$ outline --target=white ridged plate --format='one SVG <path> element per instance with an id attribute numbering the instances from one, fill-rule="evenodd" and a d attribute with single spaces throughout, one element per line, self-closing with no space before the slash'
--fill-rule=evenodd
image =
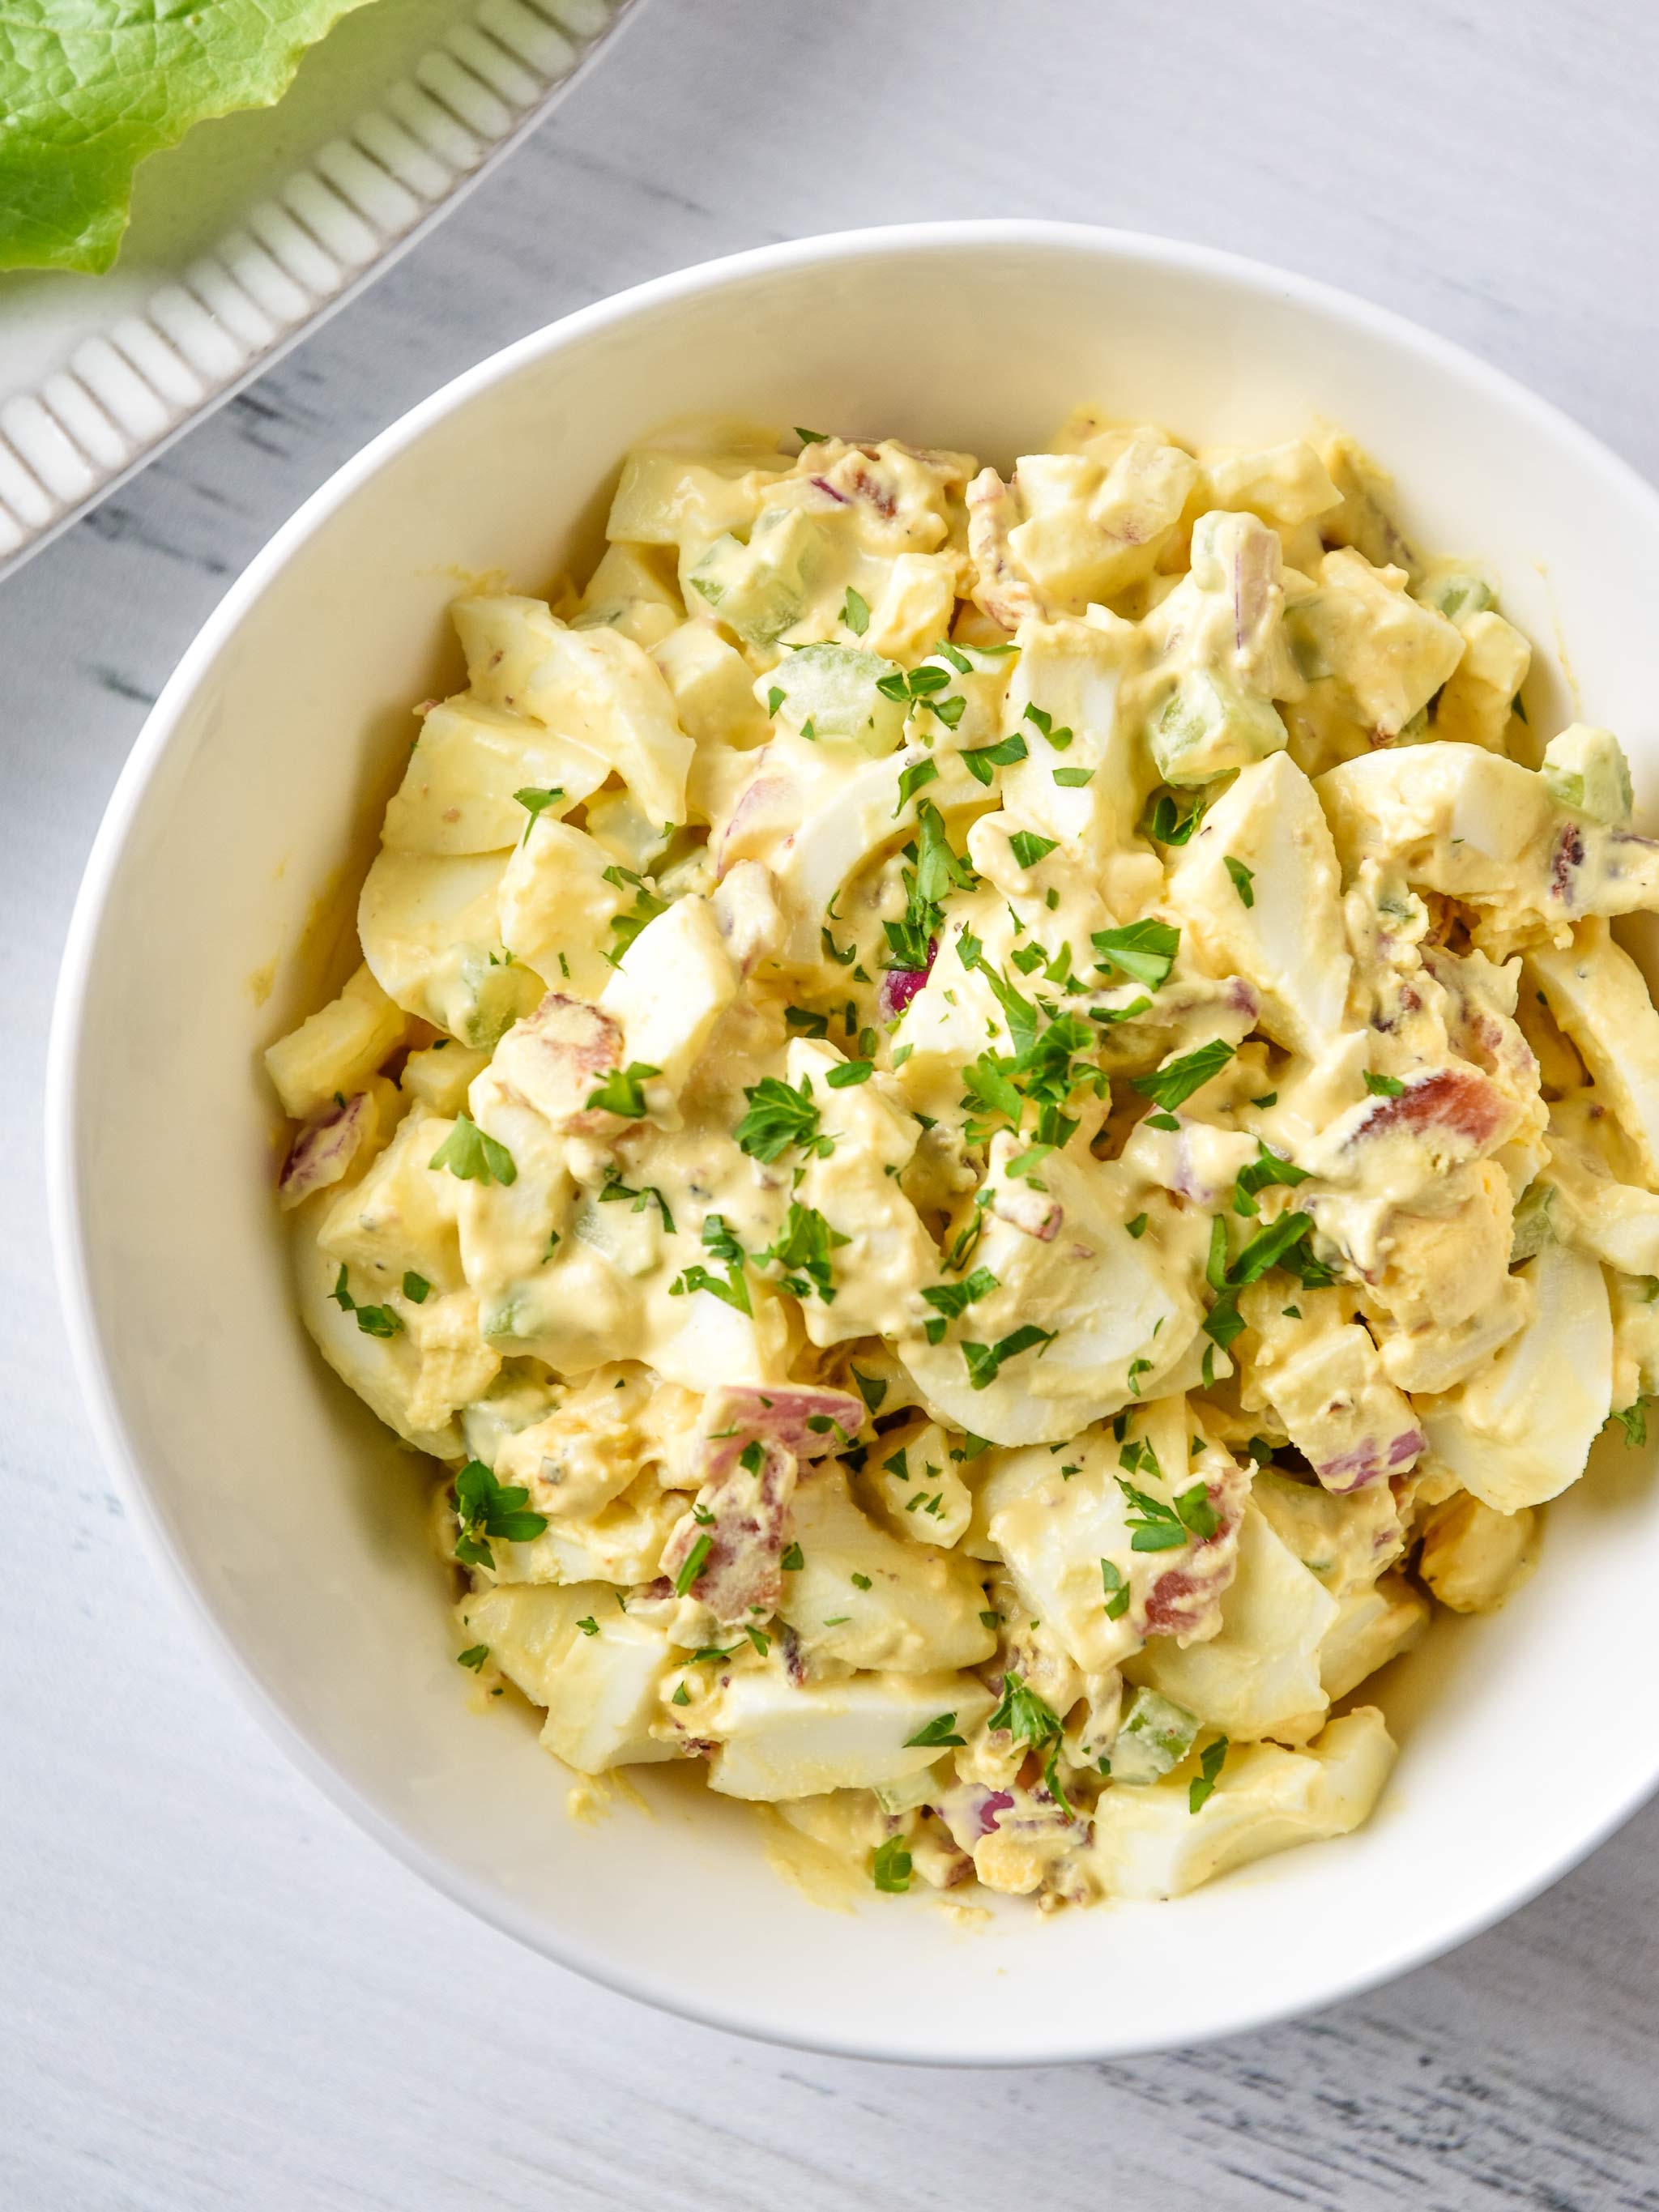
<path id="1" fill-rule="evenodd" d="M 383 0 L 348 16 L 307 59 L 289 94 L 276 106 L 207 124 L 140 169 L 132 225 L 115 269 L 99 276 L 30 270 L 0 275 L 0 574 L 2 578 L 389 265 L 544 117 L 638 0 Z"/>

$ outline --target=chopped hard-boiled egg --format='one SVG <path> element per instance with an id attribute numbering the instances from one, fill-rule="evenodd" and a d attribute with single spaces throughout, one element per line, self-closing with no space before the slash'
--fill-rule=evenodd
<path id="1" fill-rule="evenodd" d="M 1629 766 L 1606 729 L 1525 730 L 1528 644 L 1468 562 L 1419 557 L 1389 517 L 1385 483 L 1346 440 L 1207 451 L 1087 410 L 1004 476 L 958 453 L 802 432 L 652 447 L 624 462 L 597 566 L 556 601 L 477 592 L 455 605 L 468 687 L 426 708 L 356 908 L 362 965 L 265 1058 L 291 1136 L 277 1197 L 295 1239 L 298 1308 L 325 1358 L 396 1435 L 440 1466 L 433 1527 L 457 1589 L 462 1667 L 544 1711 L 545 1749 L 579 1773 L 679 1760 L 863 1865 L 877 1890 L 967 1883 L 1042 1905 L 1174 1896 L 1249 1860 L 1365 1820 L 1394 1756 L 1381 1711 L 1339 1708 L 1449 1610 L 1490 1611 L 1533 1572 L 1545 1503 L 1578 1478 L 1611 1413 L 1638 1443 L 1659 1380 L 1659 1012 L 1613 918 L 1659 907 L 1659 846 L 1634 829 Z"/>

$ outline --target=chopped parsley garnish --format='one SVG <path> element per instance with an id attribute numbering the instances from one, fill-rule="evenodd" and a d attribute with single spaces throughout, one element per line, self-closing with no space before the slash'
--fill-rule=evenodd
<path id="1" fill-rule="evenodd" d="M 1213 1217 L 1206 1279 L 1218 1294 L 1201 1327 L 1224 1351 L 1233 1342 L 1245 1324 L 1237 1309 L 1237 1290 L 1259 1279 L 1272 1267 L 1283 1266 L 1310 1287 L 1330 1282 L 1331 1270 L 1298 1249 L 1310 1235 L 1314 1225 L 1310 1215 L 1291 1211 L 1281 1216 L 1248 1241 L 1236 1259 L 1228 1264 L 1225 1222 L 1221 1215 Z"/>
<path id="2" fill-rule="evenodd" d="M 925 665 L 907 674 L 898 670 L 878 680 L 876 688 L 883 696 L 906 707 L 908 712 L 927 709 L 950 728 L 956 729 L 963 719 L 967 702 L 961 694 L 940 696 L 947 691 L 951 678 L 946 670 Z"/>
<path id="3" fill-rule="evenodd" d="M 1055 1333 L 1027 1322 L 991 1346 L 964 1341 L 961 1346 L 971 1389 L 981 1390 L 995 1380 L 1004 1363 L 1035 1347 L 1052 1342 Z"/>
<path id="4" fill-rule="evenodd" d="M 478 1644 L 469 1648 L 457 1655 L 457 1663 L 476 1673 L 481 1670 L 489 1654 L 489 1647 L 486 1644 Z"/>
<path id="5" fill-rule="evenodd" d="M 1030 869 L 1057 848 L 1059 840 L 1040 836 L 1034 832 L 1021 830 L 1011 834 L 1008 840 L 1010 849 L 1018 865 L 1024 870 Z"/>
<path id="6" fill-rule="evenodd" d="M 646 1082 L 661 1074 L 659 1066 L 632 1061 L 626 1069 L 613 1070 L 589 1095 L 585 1103 L 587 1109 L 603 1109 L 625 1120 L 641 1120 L 647 1111 L 643 1086 Z"/>
<path id="7" fill-rule="evenodd" d="M 791 1005 L 784 1008 L 787 1026 L 792 1031 L 809 1037 L 821 1039 L 828 1036 L 829 1018 L 825 1014 L 813 1012 Z"/>
<path id="8" fill-rule="evenodd" d="M 866 1376 L 853 1367 L 849 1371 L 867 1410 L 872 1416 L 878 1411 L 888 1392 L 889 1383 L 884 1378 Z"/>
<path id="9" fill-rule="evenodd" d="M 1167 1112 L 1175 1109 L 1216 1075 L 1234 1056 L 1236 1048 L 1218 1036 L 1198 1048 L 1168 1063 L 1150 1074 L 1132 1078 L 1133 1088 Z"/>
<path id="10" fill-rule="evenodd" d="M 1255 902 L 1254 883 L 1254 872 L 1231 854 L 1224 857 L 1224 864 L 1242 902 L 1248 908 L 1253 908 Z"/>
<path id="11" fill-rule="evenodd" d="M 1126 1231 L 1132 1239 L 1139 1240 L 1144 1234 L 1147 1225 L 1148 1215 L 1144 1212 L 1125 1223 Z"/>
<path id="12" fill-rule="evenodd" d="M 850 1577 L 852 1584 L 862 1591 L 868 1591 L 872 1587 L 872 1577 L 859 1571 L 854 1571 Z"/>
<path id="13" fill-rule="evenodd" d="M 1100 1561 L 1105 1612 L 1109 1619 L 1121 1620 L 1131 1602 L 1131 1591 L 1127 1580 L 1112 1561 L 1103 1557 Z"/>
<path id="14" fill-rule="evenodd" d="M 905 1742 L 904 1747 L 962 1747 L 966 1740 L 956 1731 L 957 1714 L 953 1711 L 939 1715 L 926 1723 Z"/>
<path id="15" fill-rule="evenodd" d="M 458 1114 L 453 1127 L 428 1163 L 430 1170 L 445 1170 L 460 1179 L 509 1186 L 516 1181 L 517 1168 L 507 1147 L 479 1129 L 465 1112 Z"/>
<path id="16" fill-rule="evenodd" d="M 688 1594 L 702 1570 L 713 1548 L 713 1540 L 706 1532 L 696 1538 L 675 1577 L 673 1585 L 676 1595 L 683 1597 Z"/>
<path id="17" fill-rule="evenodd" d="M 524 1486 L 500 1486 L 491 1469 L 477 1460 L 467 1462 L 455 1479 L 454 1492 L 458 1527 L 453 1555 L 465 1565 L 495 1568 L 492 1540 L 521 1542 L 532 1540 L 546 1530 L 546 1516 L 526 1508 L 529 1492 Z"/>
<path id="18" fill-rule="evenodd" d="M 607 1170 L 607 1179 L 599 1194 L 599 1203 L 632 1201 L 631 1211 L 636 1214 L 645 1212 L 653 1203 L 659 1210 L 665 1232 L 671 1236 L 676 1233 L 674 1219 L 661 1191 L 655 1186 L 629 1187 L 615 1169 Z"/>
<path id="19" fill-rule="evenodd" d="M 1168 979 L 1179 948 L 1182 935 L 1178 927 L 1155 920 L 1145 920 L 1121 927 L 1093 933 L 1091 939 L 1100 965 L 1155 991 Z"/>
<path id="20" fill-rule="evenodd" d="M 1310 1234 L 1314 1225 L 1310 1215 L 1293 1212 L 1285 1213 L 1251 1238 L 1228 1267 L 1225 1279 L 1230 1285 L 1241 1286 L 1255 1282 L 1272 1267 L 1283 1264 L 1294 1248 Z"/>
<path id="21" fill-rule="evenodd" d="M 856 945 L 849 945 L 844 951 L 836 944 L 828 925 L 821 928 L 821 944 L 825 955 L 837 964 L 845 967 L 852 964 L 857 958 Z"/>
<path id="22" fill-rule="evenodd" d="M 957 1318 L 972 1304 L 998 1287 L 998 1278 L 988 1268 L 981 1267 L 962 1281 L 923 1286 L 921 1294 L 923 1300 L 948 1319 Z"/>
<path id="23" fill-rule="evenodd" d="M 544 789 L 527 787 L 516 790 L 513 795 L 515 802 L 526 809 L 529 816 L 521 842 L 526 842 L 540 814 L 547 808 L 565 796 L 562 787 L 554 787 Z"/>
<path id="24" fill-rule="evenodd" d="M 863 636 L 868 629 L 870 612 L 868 603 L 856 589 L 849 586 L 847 589 L 842 618 L 844 625 L 856 635 Z"/>
<path id="25" fill-rule="evenodd" d="M 1091 781 L 1095 769 L 1073 767 L 1066 767 L 1053 770 L 1053 780 L 1056 786 L 1066 787 L 1083 787 Z"/>
<path id="26" fill-rule="evenodd" d="M 790 1146 L 799 1146 L 822 1158 L 829 1158 L 836 1139 L 819 1132 L 819 1109 L 812 1099 L 811 1076 L 804 1076 L 799 1091 L 781 1079 L 769 1076 L 744 1090 L 749 1109 L 737 1127 L 735 1136 L 742 1152 L 767 1164 L 775 1162 Z"/>
<path id="27" fill-rule="evenodd" d="M 1024 719 L 1032 723 L 1054 750 L 1063 750 L 1070 747 L 1073 738 L 1073 732 L 1068 727 L 1054 728 L 1051 714 L 1029 702 L 1024 710 Z"/>
<path id="28" fill-rule="evenodd" d="M 872 1864 L 872 1879 L 877 1891 L 892 1893 L 904 1893 L 909 1887 L 913 1863 L 912 1856 L 901 1836 L 892 1836 L 884 1840 L 875 1850 Z"/>
<path id="29" fill-rule="evenodd" d="M 813 443 L 829 441 L 832 434 L 827 434 L 794 425 L 794 433 L 804 447 Z"/>
<path id="30" fill-rule="evenodd" d="M 799 1572 L 804 1568 L 805 1563 L 804 1554 L 799 1543 L 792 1541 L 783 1550 L 780 1563 L 781 1571 L 787 1572 Z"/>
<path id="31" fill-rule="evenodd" d="M 417 1304 L 423 1304 L 431 1292 L 432 1286 L 427 1279 L 413 1270 L 407 1270 L 404 1276 L 402 1287 L 404 1297 Z"/>
<path id="32" fill-rule="evenodd" d="M 1370 1095 L 1391 1097 L 1401 1096 L 1407 1086 L 1403 1081 L 1388 1075 L 1366 1071 L 1364 1076 L 1364 1087 Z"/>
<path id="33" fill-rule="evenodd" d="M 987 1723 L 991 1730 L 1006 1729 L 1016 1741 L 1024 1741 L 1040 1753 L 1048 1750 L 1043 1771 L 1045 1786 L 1068 1820 L 1074 1817 L 1058 1774 L 1058 1759 L 1061 1736 L 1061 1720 L 1038 1694 L 1030 1689 L 1014 1669 L 1005 1674 L 1000 1703 Z"/>
<path id="34" fill-rule="evenodd" d="M 700 1290 L 706 1291 L 747 1316 L 753 1312 L 744 1273 L 745 1254 L 721 1214 L 712 1212 L 704 1218 L 700 1237 L 704 1248 L 726 1266 L 727 1276 L 723 1283 L 700 1262 L 689 1266 L 670 1286 L 670 1296 L 684 1295 Z"/>
<path id="35" fill-rule="evenodd" d="M 992 744 L 963 750 L 959 757 L 963 764 L 979 782 L 988 787 L 998 767 L 1013 764 L 1028 757 L 1028 747 L 1023 736 L 1016 732 Z"/>
<path id="36" fill-rule="evenodd" d="M 1146 816 L 1143 817 L 1141 828 L 1153 841 L 1168 847 L 1183 847 L 1191 838 L 1206 811 L 1202 802 L 1198 802 L 1183 816 L 1174 797 L 1168 790 L 1160 792 Z"/>
<path id="37" fill-rule="evenodd" d="M 781 687 L 775 685 L 769 688 L 767 697 L 767 711 L 769 716 L 775 717 L 779 708 L 784 702 L 787 695 Z"/>
<path id="38" fill-rule="evenodd" d="M 874 1062 L 869 1059 L 855 1059 L 841 1063 L 826 1071 L 825 1080 L 830 1088 L 837 1089 L 856 1086 L 864 1083 L 874 1073 Z"/>
<path id="39" fill-rule="evenodd" d="M 380 1338 L 388 1339 L 401 1330 L 404 1325 L 399 1316 L 390 1307 L 374 1305 L 362 1306 L 353 1298 L 348 1286 L 348 1267 L 342 1262 L 332 1290 L 328 1295 L 343 1311 L 354 1315 L 361 1332 Z"/>
<path id="40" fill-rule="evenodd" d="M 575 1625 L 586 1637 L 597 1637 L 599 1632 L 598 1621 L 590 1614 L 579 1620 Z"/>
<path id="41" fill-rule="evenodd" d="M 939 777 L 940 772 L 938 761 L 931 757 L 924 757 L 903 769 L 898 778 L 896 800 L 893 818 L 898 818 L 918 791 Z"/>
<path id="42" fill-rule="evenodd" d="M 678 1706 L 685 1706 L 690 1702 L 688 1686 L 685 1681 L 682 1680 L 672 1694 L 670 1702 Z"/>
<path id="43" fill-rule="evenodd" d="M 1207 1746 L 1200 1755 L 1200 1773 L 1188 1783 L 1189 1813 L 1196 1814 L 1213 1792 L 1229 1749 L 1229 1739 L 1222 1735 Z"/>
<path id="44" fill-rule="evenodd" d="M 1119 1475 L 1115 1480 L 1132 1510 L 1126 1520 L 1131 1532 L 1131 1549 L 1143 1553 L 1180 1548 L 1190 1540 L 1204 1540 L 1214 1536 L 1220 1524 L 1219 1516 L 1209 1501 L 1206 1485 L 1200 1480 L 1167 1504 Z"/>
<path id="45" fill-rule="evenodd" d="M 942 902 L 952 888 L 970 889 L 977 879 L 969 864 L 951 849 L 940 812 L 931 802 L 923 801 L 918 810 L 918 829 L 914 866 L 902 872 L 907 903 L 903 921 L 883 923 L 890 950 L 885 965 L 891 969 L 912 972 L 926 972 L 942 924 Z"/>
<path id="46" fill-rule="evenodd" d="M 808 1298 L 815 1289 L 822 1302 L 832 1304 L 836 1294 L 830 1264 L 830 1253 L 851 1241 L 848 1237 L 833 1229 L 822 1213 L 792 1199 L 784 1227 L 774 1245 L 755 1255 L 759 1261 L 775 1261 L 784 1271 L 781 1279 L 785 1287 L 799 1298 Z"/>
<path id="47" fill-rule="evenodd" d="M 1276 1154 L 1258 1140 L 1258 1158 L 1241 1170 L 1237 1180 L 1234 1204 L 1235 1212 L 1249 1218 L 1257 1214 L 1256 1194 L 1267 1186 L 1295 1187 L 1309 1178 L 1309 1173 Z"/>
<path id="48" fill-rule="evenodd" d="M 649 921 L 666 911 L 666 903 L 654 893 L 638 873 L 617 863 L 603 871 L 603 879 L 618 889 L 634 888 L 633 903 L 626 911 L 611 918 L 612 941 L 605 956 L 613 967 L 620 964 L 623 956 Z"/>
<path id="49" fill-rule="evenodd" d="M 1613 1416 L 1623 1427 L 1626 1448 L 1638 1448 L 1647 1443 L 1647 1399 L 1639 1396 L 1629 1407 L 1617 1411 Z"/>

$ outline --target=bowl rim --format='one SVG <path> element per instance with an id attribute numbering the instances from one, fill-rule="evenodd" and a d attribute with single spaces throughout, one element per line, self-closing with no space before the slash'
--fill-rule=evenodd
<path id="1" fill-rule="evenodd" d="M 1322 1996 L 1234 2001 L 1182 2043 L 1080 2032 L 1001 2049 L 942 2034 L 900 2045 L 884 2039 L 878 2021 L 858 2036 L 783 2025 L 618 1964 L 576 1932 L 551 1929 L 488 1891 L 386 1817 L 294 1723 L 222 1625 L 166 1528 L 126 1421 L 106 1353 L 90 1282 L 76 1143 L 88 981 L 106 911 L 137 810 L 200 683 L 247 611 L 295 554 L 356 490 L 438 422 L 535 361 L 641 314 L 753 278 L 817 265 L 994 246 L 1079 252 L 1110 262 L 1174 270 L 1297 307 L 1417 356 L 1438 374 L 1501 397 L 1625 501 L 1644 508 L 1659 537 L 1659 489 L 1555 404 L 1461 344 L 1340 288 L 1217 247 L 1103 226 L 1026 218 L 969 218 L 844 229 L 724 255 L 655 276 L 572 312 L 509 343 L 450 380 L 380 432 L 305 499 L 229 586 L 193 638 L 155 702 L 118 775 L 84 866 L 60 964 L 48 1044 L 45 1091 L 46 1195 L 52 1247 L 71 1359 L 95 1443 L 152 1564 L 241 1703 L 296 1767 L 354 1824 L 441 1893 L 554 1964 L 671 2014 L 772 2045 L 846 2057 L 929 2065 L 1022 2067 L 1190 2048 L 1311 2013 L 1366 1992 L 1459 1947 L 1528 1903 L 1583 1861 L 1659 1790 L 1659 1753 L 1582 1835 L 1545 1864 L 1498 1886 L 1481 1908 L 1448 1924 L 1406 1930 L 1383 1955 L 1335 1978 Z"/>

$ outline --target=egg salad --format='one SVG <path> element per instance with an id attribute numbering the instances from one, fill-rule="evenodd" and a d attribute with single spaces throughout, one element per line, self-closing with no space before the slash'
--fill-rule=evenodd
<path id="1" fill-rule="evenodd" d="M 970 1884 L 1058 1904 L 1171 1896 L 1261 1855 L 1362 1823 L 1395 1756 L 1382 1712 L 1352 1693 L 1421 1635 L 1434 1607 L 1490 1609 L 1531 1571 L 1543 1504 L 1576 1480 L 1610 1414 L 1638 1442 L 1659 1363 L 1659 1013 L 1611 921 L 1659 904 L 1659 847 L 1632 831 L 1630 775 L 1613 735 L 1578 724 L 1544 742 L 1522 705 L 1529 648 L 1473 566 L 1420 556 L 1390 516 L 1383 479 L 1347 441 L 1205 451 L 1085 411 L 1006 477 L 963 453 L 811 433 L 638 450 L 623 464 L 597 568 L 544 600 L 481 591 L 454 605 L 467 686 L 427 706 L 357 908 L 362 965 L 266 1061 L 292 1132 L 278 1197 L 293 1220 L 301 1310 L 326 1361 L 400 1438 L 431 1460 L 461 1667 L 544 1712 L 543 1745 L 579 1774 L 684 1760 L 890 1891 Z"/>

